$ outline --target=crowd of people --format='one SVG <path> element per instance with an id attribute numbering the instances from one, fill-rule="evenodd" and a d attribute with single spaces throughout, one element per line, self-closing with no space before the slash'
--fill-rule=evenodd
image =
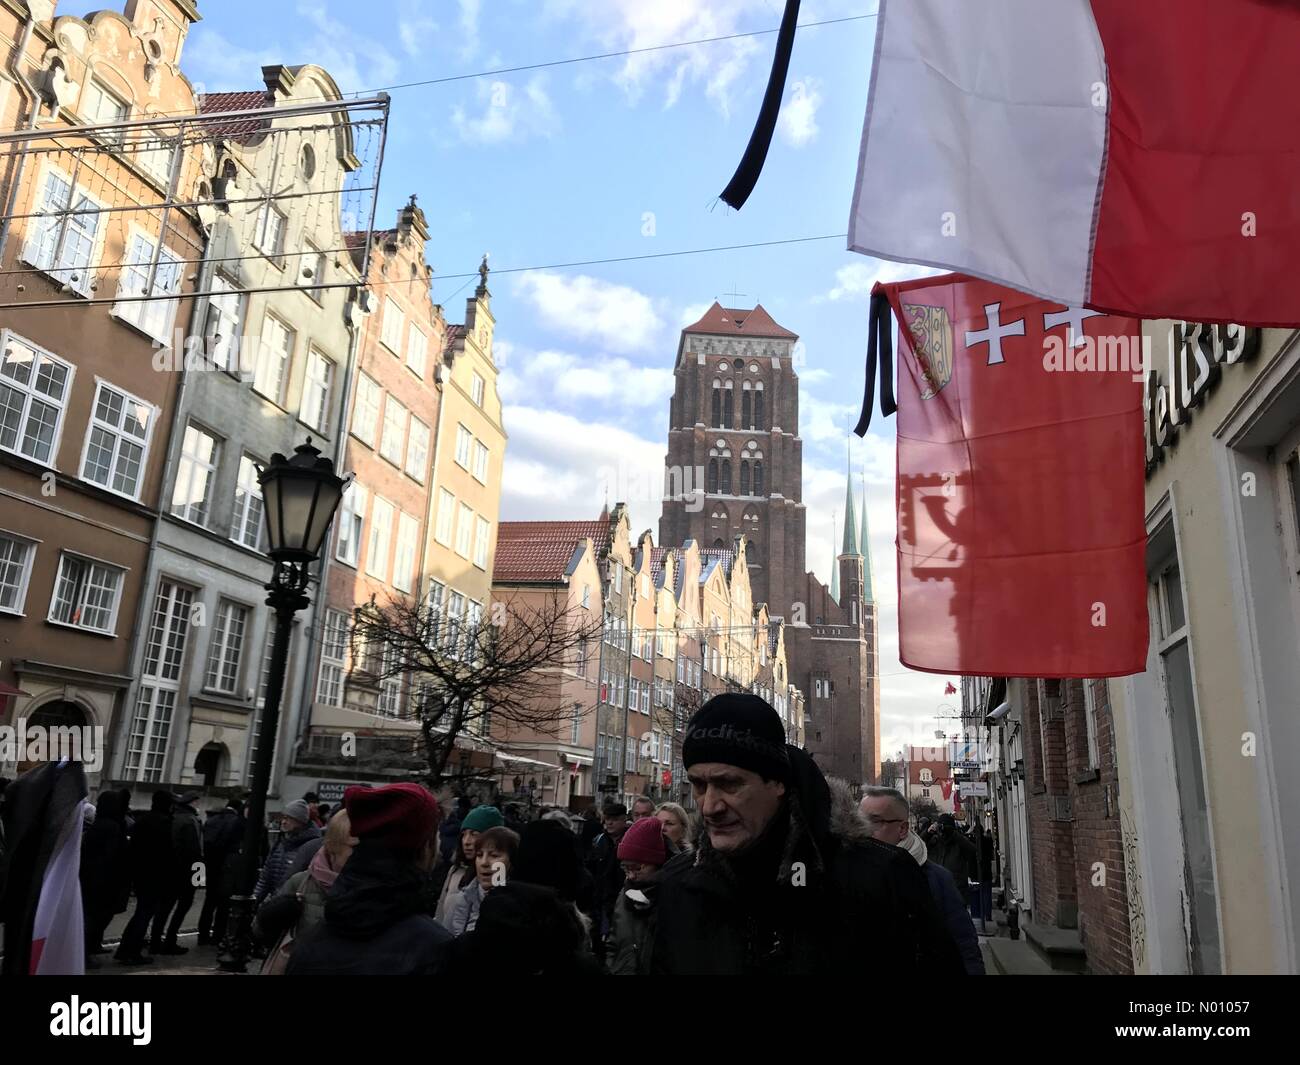
<path id="1" fill-rule="evenodd" d="M 752 694 L 727 693 L 705 703 L 686 727 L 682 756 L 698 810 L 642 797 L 577 814 L 554 808 L 529 821 L 517 809 L 456 798 L 443 805 L 418 783 L 349 787 L 333 812 L 311 793 L 284 806 L 275 845 L 262 835 L 253 930 L 262 974 L 273 975 L 376 974 L 487 975 L 808 974 L 878 967 L 899 975 L 984 972 L 972 916 L 981 916 L 982 898 L 962 899 L 969 882 L 980 882 L 981 840 L 968 840 L 947 817 L 913 831 L 902 794 L 871 787 L 859 802 L 848 783 L 826 778 L 807 753 L 786 743 L 780 719 L 771 706 Z M 95 964 L 108 922 L 137 900 L 114 958 L 125 966 L 149 964 L 152 955 L 185 953 L 176 940 L 200 884 L 206 889 L 199 925 L 200 944 L 222 940 L 241 862 L 246 817 L 238 799 L 199 822 L 195 799 L 159 791 L 147 812 L 132 814 L 125 792 L 104 792 L 83 838 L 82 874 L 87 956 Z"/>

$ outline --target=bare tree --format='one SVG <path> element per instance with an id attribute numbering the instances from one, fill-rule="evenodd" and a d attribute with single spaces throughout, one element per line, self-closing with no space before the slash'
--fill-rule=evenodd
<path id="1" fill-rule="evenodd" d="M 489 777 L 489 768 L 455 756 L 462 738 L 487 739 L 493 724 L 556 736 L 572 723 L 573 705 L 562 700 L 558 688 L 563 669 L 572 668 L 582 646 L 598 643 L 602 630 L 602 617 L 552 594 L 536 600 L 513 596 L 493 601 L 487 616 L 452 618 L 427 602 L 394 597 L 381 604 L 373 598 L 353 611 L 353 659 L 378 682 L 403 677 L 410 685 L 410 703 L 420 724 L 430 788 Z"/>

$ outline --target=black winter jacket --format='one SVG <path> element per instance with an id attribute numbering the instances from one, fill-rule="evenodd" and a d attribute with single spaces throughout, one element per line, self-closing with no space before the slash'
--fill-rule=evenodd
<path id="1" fill-rule="evenodd" d="M 400 859 L 385 847 L 363 840 L 354 850 L 326 897 L 323 923 L 294 945 L 287 968 L 287 975 L 431 975 L 436 969 L 452 935 L 428 914 L 427 875 L 410 861 Z"/>
<path id="2" fill-rule="evenodd" d="M 675 857 L 664 867 L 657 906 L 652 972 L 667 975 L 859 975 L 874 971 L 906 976 L 963 975 L 964 969 L 958 949 L 941 922 L 920 867 L 904 850 L 873 840 L 848 786 L 839 780 L 830 786 L 808 754 L 790 747 L 795 776 L 782 809 L 762 837 L 741 855 L 727 859 L 712 849 L 705 832 L 696 851 Z"/>

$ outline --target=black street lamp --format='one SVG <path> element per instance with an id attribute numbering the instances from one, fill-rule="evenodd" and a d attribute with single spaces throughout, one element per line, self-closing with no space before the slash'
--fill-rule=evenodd
<path id="1" fill-rule="evenodd" d="M 331 459 L 320 457 L 309 436 L 290 460 L 277 452 L 267 467 L 258 471 L 263 495 L 270 555 L 274 565 L 266 602 L 275 612 L 275 630 L 251 793 L 247 809 L 237 891 L 232 897 L 227 933 L 219 958 L 219 966 L 227 971 L 244 973 L 251 950 L 251 931 L 261 835 L 294 615 L 310 603 L 305 591 L 309 582 L 311 564 L 317 560 L 346 483 L 335 474 Z"/>

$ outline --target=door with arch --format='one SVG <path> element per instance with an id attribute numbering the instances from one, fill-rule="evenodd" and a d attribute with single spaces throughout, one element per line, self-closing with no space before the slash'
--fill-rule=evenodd
<path id="1" fill-rule="evenodd" d="M 43 729 L 47 738 L 45 757 L 40 760 L 20 760 L 16 770 L 19 775 L 57 758 L 68 752 L 51 750 L 48 741 L 48 737 L 61 735 L 53 730 L 72 728 L 81 730 L 90 724 L 88 716 L 82 708 L 70 701 L 58 700 L 43 705 L 34 711 L 19 716 L 25 719 L 28 736 L 36 727 Z M 91 752 L 81 751 L 84 760 Z M 78 736 L 85 737 L 85 733 L 79 731 Z M 31 753 L 29 749 L 23 753 Z"/>

